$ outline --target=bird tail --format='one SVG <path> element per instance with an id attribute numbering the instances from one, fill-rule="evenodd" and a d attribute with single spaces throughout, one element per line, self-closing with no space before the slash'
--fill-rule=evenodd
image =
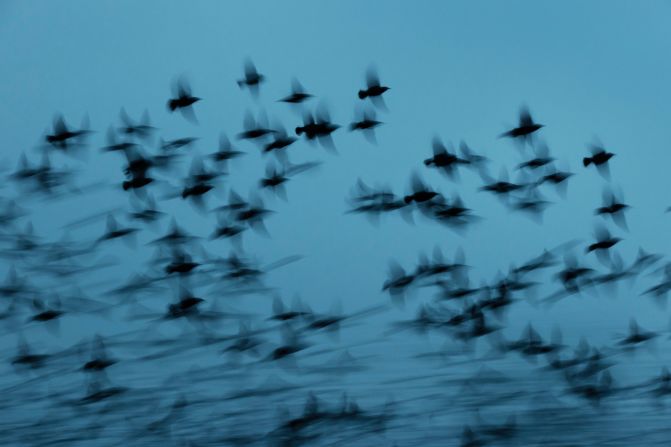
<path id="1" fill-rule="evenodd" d="M 586 168 L 593 160 L 589 157 L 584 157 L 583 160 L 583 164 Z"/>

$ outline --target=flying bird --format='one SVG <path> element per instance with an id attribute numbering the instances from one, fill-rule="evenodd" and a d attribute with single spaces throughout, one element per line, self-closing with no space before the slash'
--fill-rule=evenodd
<path id="1" fill-rule="evenodd" d="M 243 78 L 239 79 L 237 83 L 240 88 L 247 88 L 251 92 L 254 97 L 258 97 L 259 89 L 260 85 L 265 81 L 265 75 L 258 73 L 258 72 L 253 62 L 249 59 L 246 59 L 244 66 L 244 74 Z"/>
<path id="2" fill-rule="evenodd" d="M 173 85 L 173 92 L 174 96 L 168 100 L 167 105 L 168 111 L 173 112 L 179 110 L 186 119 L 194 123 L 197 123 L 197 119 L 194 111 L 193 110 L 193 105 L 203 99 L 192 95 L 190 86 L 185 77 L 180 77 Z"/>
<path id="3" fill-rule="evenodd" d="M 534 121 L 527 107 L 524 106 L 520 108 L 518 126 L 510 130 L 503 133 L 498 137 L 505 137 L 526 139 L 534 133 L 541 129 L 545 125 L 534 122 Z"/>

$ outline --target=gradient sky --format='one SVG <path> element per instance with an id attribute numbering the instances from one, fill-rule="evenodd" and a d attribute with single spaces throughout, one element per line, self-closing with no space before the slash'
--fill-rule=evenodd
<path id="1" fill-rule="evenodd" d="M 147 108 L 162 137 L 198 136 L 195 151 L 204 154 L 215 151 L 220 130 L 232 137 L 241 129 L 244 112 L 263 110 L 293 130 L 301 116 L 275 101 L 287 94 L 293 76 L 329 107 L 335 122 L 345 125 L 354 118 L 357 90 L 363 87 L 365 70 L 374 63 L 384 83 L 393 88 L 385 95 L 389 111 L 378 116 L 386 124 L 377 131 L 377 146 L 343 128 L 334 134 L 338 157 L 300 141 L 291 149 L 293 161 L 322 160 L 321 170 L 298 177 L 288 185 L 288 203 L 268 198 L 267 206 L 277 212 L 267 223 L 271 238 L 252 234 L 244 241 L 248 251 L 267 262 L 298 252 L 306 259 L 272 273 L 272 282 L 287 298 L 298 292 L 317 310 L 326 310 L 339 298 L 346 311 L 388 300 L 380 291 L 390 258 L 411 269 L 420 250 L 429 251 L 437 244 L 451 256 L 458 246 L 464 248 L 476 282 L 572 238 L 590 239 L 604 179 L 579 163 L 596 137 L 617 155 L 611 163 L 613 183 L 620 186 L 633 209 L 620 251 L 629 260 L 640 246 L 665 253 L 671 242 L 668 214 L 669 119 L 671 112 L 669 1 L 598 1 L 340 2 L 102 1 L 35 2 L 0 0 L 0 127 L 2 131 L 0 158 L 11 170 L 22 151 L 38 159 L 37 147 L 56 112 L 76 127 L 86 113 L 94 130 L 86 177 L 117 184 L 122 180 L 118 156 L 97 154 L 108 126 L 116 122 L 122 105 L 135 118 Z M 517 121 L 518 108 L 527 103 L 535 119 L 546 126 L 540 133 L 555 156 L 575 173 L 566 201 L 550 193 L 553 202 L 541 226 L 522 215 L 511 214 L 495 199 L 477 191 L 480 179 L 464 171 L 460 183 L 451 182 L 421 165 L 430 154 L 433 134 L 456 144 L 462 140 L 494 160 L 494 175 L 502 163 L 510 168 L 522 160 L 513 143 L 496 137 Z M 457 191 L 484 220 L 463 236 L 421 218 L 411 226 L 397 216 L 386 216 L 377 228 L 358 215 L 346 215 L 345 198 L 358 177 L 371 184 L 384 183 L 403 193 L 414 169 L 442 193 Z M 549 319 L 585 334 L 595 325 L 595 314 L 623 330 L 632 311 L 653 328 L 667 323 L 656 307 L 633 298 L 616 307 L 593 301 L 558 305 Z M 32 206 L 36 231 L 57 236 L 61 224 L 126 202 L 122 192 L 113 189 L 61 203 Z M 165 110 L 172 79 L 183 74 L 189 77 L 195 94 L 205 99 L 195 107 L 199 126 Z M 231 182 L 245 194 L 263 173 L 264 165 L 255 147 L 243 141 L 239 146 L 251 154 L 233 164 Z M 235 85 L 247 56 L 268 78 L 257 101 Z M 194 233 L 209 234 L 213 223 L 196 216 L 187 204 L 175 204 L 173 213 Z M 227 242 L 215 244 L 217 255 L 229 253 Z M 117 256 L 130 257 L 132 252 L 119 245 Z M 59 163 L 81 166 L 75 161 L 55 157 Z M 90 234 L 103 232 L 102 220 Z M 211 207 L 224 199 L 210 198 Z"/>

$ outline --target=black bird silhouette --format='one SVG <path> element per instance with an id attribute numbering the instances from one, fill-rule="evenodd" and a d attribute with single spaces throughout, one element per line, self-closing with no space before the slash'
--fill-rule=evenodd
<path id="1" fill-rule="evenodd" d="M 466 158 L 461 158 L 455 153 L 449 152 L 443 142 L 438 136 L 433 136 L 432 143 L 433 156 L 424 160 L 424 164 L 428 167 L 435 167 L 452 179 L 455 179 L 458 173 L 457 168 L 461 165 L 470 165 L 471 161 Z"/>
<path id="2" fill-rule="evenodd" d="M 649 341 L 657 337 L 658 335 L 656 332 L 648 331 L 641 329 L 637 323 L 635 319 L 631 318 L 629 325 L 629 334 L 618 342 L 618 344 L 627 348 L 632 348 Z"/>
<path id="3" fill-rule="evenodd" d="M 374 67 L 370 67 L 366 72 L 366 88 L 358 91 L 358 97 L 363 100 L 363 99 L 370 98 L 373 103 L 379 106 L 387 108 L 382 97 L 382 96 L 386 91 L 390 90 L 390 87 L 384 86 L 380 82 L 378 73 Z"/>
<path id="4" fill-rule="evenodd" d="M 170 224 L 170 229 L 165 235 L 150 242 L 150 244 L 157 245 L 162 245 L 166 246 L 173 247 L 184 245 L 194 241 L 197 239 L 196 237 L 191 235 L 186 232 L 179 226 L 174 218 L 173 218 Z"/>
<path id="5" fill-rule="evenodd" d="M 310 312 L 298 297 L 295 297 L 291 306 L 291 310 L 287 310 L 284 304 L 279 296 L 275 296 L 273 300 L 272 309 L 272 316 L 268 319 L 279 321 L 288 321 L 298 319 L 303 319 L 309 316 Z"/>
<path id="6" fill-rule="evenodd" d="M 621 238 L 611 236 L 610 232 L 604 226 L 597 226 L 595 230 L 595 235 L 596 241 L 590 244 L 586 249 L 586 253 L 595 252 L 600 259 L 605 262 L 611 261 L 607 251 L 610 249 L 622 240 Z"/>
<path id="7" fill-rule="evenodd" d="M 295 78 L 293 78 L 291 84 L 291 94 L 279 100 L 280 102 L 284 102 L 292 104 L 300 104 L 313 97 L 313 95 L 306 93 L 305 90 L 299 81 Z"/>
<path id="8" fill-rule="evenodd" d="M 274 211 L 265 208 L 262 200 L 260 197 L 253 195 L 250 200 L 243 208 L 236 211 L 234 218 L 237 222 L 245 224 L 254 229 L 264 234 L 267 234 L 267 230 L 264 223 L 264 219 Z"/>
<path id="9" fill-rule="evenodd" d="M 149 176 L 149 170 L 158 166 L 155 158 L 144 155 L 139 149 L 132 148 L 124 151 L 127 160 L 127 164 L 124 169 L 124 172 L 127 178 L 122 184 L 123 190 L 139 190 L 154 182 L 154 178 Z"/>
<path id="10" fill-rule="evenodd" d="M 45 366 L 46 361 L 52 357 L 48 354 L 37 354 L 33 353 L 23 336 L 19 336 L 17 344 L 17 355 L 12 358 L 11 363 L 16 366 L 25 366 L 33 369 L 37 369 Z"/>
<path id="11" fill-rule="evenodd" d="M 119 226 L 116 220 L 112 214 L 109 214 L 107 218 L 106 227 L 105 231 L 101 237 L 96 241 L 96 246 L 101 243 L 107 241 L 117 239 L 128 238 L 133 236 L 140 230 L 137 228 L 129 227 L 123 228 Z"/>
<path id="12" fill-rule="evenodd" d="M 512 196 L 511 207 L 514 210 L 526 213 L 529 215 L 539 223 L 542 223 L 543 212 L 552 204 L 543 197 L 539 191 L 535 189 L 529 189 L 524 195 L 516 197 Z"/>
<path id="13" fill-rule="evenodd" d="M 575 293 L 579 291 L 582 286 L 590 282 L 590 278 L 594 273 L 594 269 L 579 264 L 571 252 L 567 252 L 564 256 L 564 268 L 555 275 L 561 282 L 566 292 Z"/>
<path id="14" fill-rule="evenodd" d="M 544 167 L 553 162 L 555 159 L 549 155 L 549 147 L 544 143 L 539 143 L 534 149 L 535 155 L 534 157 L 523 162 L 518 165 L 516 169 L 528 169 L 533 170 Z"/>
<path id="15" fill-rule="evenodd" d="M 622 240 L 621 238 L 611 236 L 609 231 L 605 227 L 597 226 L 593 234 L 596 236 L 596 242 L 594 242 L 587 247 L 587 253 L 590 253 L 596 250 L 607 250 Z"/>
<path id="16" fill-rule="evenodd" d="M 159 146 L 162 151 L 172 151 L 183 148 L 189 148 L 199 139 L 195 137 L 183 137 L 171 140 L 165 140 L 161 139 L 160 142 L 160 146 Z"/>
<path id="17" fill-rule="evenodd" d="M 399 198 L 387 188 L 372 188 L 367 185 L 360 179 L 358 179 L 355 189 L 352 194 L 347 200 L 351 208 L 347 213 L 365 213 L 375 225 L 378 221 L 380 214 L 398 210 L 405 208 L 408 205 L 400 198 Z"/>
<path id="18" fill-rule="evenodd" d="M 260 85 L 265 81 L 265 76 L 259 73 L 258 72 L 253 62 L 249 59 L 246 59 L 244 66 L 244 74 L 243 78 L 238 80 L 237 83 L 240 88 L 247 87 L 254 97 L 258 96 L 259 90 Z"/>
<path id="19" fill-rule="evenodd" d="M 173 319 L 193 316 L 199 313 L 199 306 L 206 300 L 195 296 L 188 290 L 183 287 L 180 291 L 180 295 L 177 302 L 169 305 L 165 317 L 168 319 Z"/>
<path id="20" fill-rule="evenodd" d="M 227 173 L 228 167 L 228 162 L 233 159 L 241 156 L 245 154 L 245 152 L 234 149 L 231 143 L 226 134 L 222 132 L 219 138 L 219 147 L 217 151 L 209 155 L 209 158 L 215 161 L 219 166 L 223 174 Z"/>
<path id="21" fill-rule="evenodd" d="M 289 179 L 298 174 L 315 168 L 321 164 L 318 162 L 309 162 L 298 164 L 292 164 L 288 162 L 281 163 L 281 167 L 279 167 L 273 163 L 266 165 L 266 176 L 260 182 L 260 186 L 263 188 L 268 188 L 277 193 L 281 197 L 286 200 L 286 193 L 284 189 L 285 184 Z"/>
<path id="22" fill-rule="evenodd" d="M 17 168 L 10 176 L 9 178 L 14 181 L 22 188 L 26 188 L 25 195 L 36 193 L 54 196 L 67 190 L 73 190 L 72 180 L 74 172 L 70 171 L 53 168 L 48 152 L 43 152 L 40 165 L 32 166 L 23 153 L 21 156 Z"/>
<path id="23" fill-rule="evenodd" d="M 215 181 L 221 174 L 207 170 L 201 158 L 197 156 L 192 159 L 189 175 L 185 181 L 184 186 L 181 191 L 181 195 L 182 199 L 189 199 L 200 211 L 205 211 L 205 201 L 206 194 L 215 188 Z"/>
<path id="24" fill-rule="evenodd" d="M 102 336 L 96 334 L 91 343 L 91 359 L 84 363 L 81 369 L 85 372 L 92 373 L 99 373 L 103 372 L 108 368 L 118 363 L 117 359 L 110 357 L 107 353 L 104 340 Z"/>
<path id="25" fill-rule="evenodd" d="M 603 399 L 614 394 L 615 390 L 613 386 L 613 382 L 612 377 L 608 371 L 604 371 L 597 381 L 588 382 L 579 380 L 568 376 L 567 378 L 571 387 L 569 391 L 584 398 L 589 401 L 593 406 L 599 406 Z"/>
<path id="26" fill-rule="evenodd" d="M 173 84 L 174 97 L 168 100 L 167 105 L 169 111 L 173 112 L 179 110 L 186 119 L 194 123 L 197 123 L 197 119 L 192 106 L 197 102 L 203 99 L 192 95 L 190 86 L 185 77 L 181 77 Z"/>
<path id="27" fill-rule="evenodd" d="M 84 116 L 80 129 L 76 130 L 70 129 L 67 125 L 62 115 L 55 115 L 53 122 L 53 132 L 45 137 L 46 141 L 55 148 L 67 153 L 71 148 L 76 147 L 81 148 L 83 145 L 82 138 L 93 132 L 88 129 L 89 125 L 89 121 L 88 116 Z"/>
<path id="28" fill-rule="evenodd" d="M 564 198 L 566 197 L 566 192 L 569 178 L 573 176 L 574 174 L 566 170 L 558 169 L 552 165 L 546 165 L 545 171 L 536 182 L 535 185 L 549 184 L 555 186 L 559 195 Z"/>
<path id="29" fill-rule="evenodd" d="M 663 275 L 661 281 L 646 290 L 643 294 L 646 295 L 652 295 L 657 301 L 661 305 L 665 305 L 668 294 L 671 290 L 671 263 L 667 263 L 665 267 L 662 269 Z"/>
<path id="30" fill-rule="evenodd" d="M 512 269 L 513 274 L 520 274 L 525 275 L 533 272 L 551 267 L 557 264 L 556 255 L 549 251 L 544 250 L 542 254 L 526 262 L 518 267 Z"/>
<path id="31" fill-rule="evenodd" d="M 610 176 L 609 161 L 615 154 L 607 151 L 601 144 L 595 144 L 590 147 L 591 156 L 583 158 L 583 166 L 588 167 L 591 163 L 595 166 L 601 175 L 607 178 Z"/>
<path id="32" fill-rule="evenodd" d="M 28 320 L 30 322 L 53 323 L 57 323 L 57 320 L 66 313 L 60 308 L 61 306 L 60 299 L 57 297 L 47 306 L 42 300 L 35 298 L 32 302 L 32 306 L 35 312 Z M 57 326 L 53 326 L 53 329 L 57 331 Z"/>
<path id="33" fill-rule="evenodd" d="M 427 185 L 422 180 L 417 172 L 413 172 L 411 179 L 411 193 L 404 197 L 404 202 L 407 204 L 413 203 L 420 204 L 428 202 L 439 197 L 441 194 L 433 190 Z"/>
<path id="34" fill-rule="evenodd" d="M 108 152 L 123 151 L 131 150 L 137 146 L 137 144 L 133 142 L 129 141 L 118 141 L 116 133 L 114 128 L 110 126 L 107 133 L 107 141 L 108 145 L 102 148 L 102 151 Z"/>
<path id="35" fill-rule="evenodd" d="M 254 120 L 251 112 L 246 112 L 243 122 L 244 131 L 238 134 L 238 139 L 245 139 L 252 140 L 266 137 L 267 136 L 278 132 L 269 128 L 265 114 L 261 114 L 258 120 Z"/>
<path id="36" fill-rule="evenodd" d="M 621 191 L 616 192 L 612 189 L 605 187 L 602 193 L 602 198 L 603 200 L 602 205 L 595 210 L 595 214 L 611 218 L 621 229 L 628 230 L 625 213 L 630 207 L 630 206 L 623 202 Z"/>
<path id="37" fill-rule="evenodd" d="M 519 122 L 518 126 L 500 135 L 499 137 L 505 137 L 526 139 L 535 132 L 541 129 L 545 125 L 534 122 L 528 109 L 526 106 L 521 106 L 519 114 Z"/>
<path id="38" fill-rule="evenodd" d="M 166 215 L 158 209 L 153 196 L 148 195 L 144 203 L 139 203 L 138 200 L 133 200 L 131 195 L 131 204 L 133 207 L 133 211 L 129 212 L 128 215 L 130 219 L 143 222 L 147 224 L 151 224 L 157 221 Z"/>
<path id="39" fill-rule="evenodd" d="M 105 387 L 100 378 L 91 381 L 88 387 L 86 395 L 77 401 L 77 404 L 83 405 L 87 405 L 96 403 L 116 397 L 118 397 L 128 392 L 128 388 L 112 386 Z"/>
<path id="40" fill-rule="evenodd" d="M 283 198 L 286 199 L 286 192 L 284 185 L 289 179 L 284 170 L 280 169 L 274 164 L 271 163 L 266 165 L 265 173 L 265 177 L 261 179 L 259 183 L 261 187 L 270 189 Z"/>
<path id="41" fill-rule="evenodd" d="M 241 245 L 240 239 L 242 235 L 248 228 L 248 227 L 241 225 L 237 225 L 228 218 L 220 214 L 217 218 L 217 224 L 210 236 L 210 240 L 221 239 L 231 239 L 237 249 L 241 249 Z"/>
<path id="42" fill-rule="evenodd" d="M 273 126 L 275 131 L 273 135 L 273 140 L 265 144 L 263 150 L 263 154 L 272 152 L 276 154 L 283 154 L 279 155 L 282 159 L 286 159 L 285 153 L 287 148 L 297 141 L 297 138 L 289 136 L 286 131 L 282 126 L 278 124 Z"/>
<path id="43" fill-rule="evenodd" d="M 445 199 L 432 201 L 430 205 L 430 216 L 438 222 L 446 225 L 454 229 L 462 229 L 469 225 L 474 223 L 481 218 L 473 214 L 472 209 L 466 207 L 461 197 L 457 194 L 453 194 L 450 200 Z"/>
<path id="44" fill-rule="evenodd" d="M 40 175 L 43 169 L 39 167 L 33 167 L 24 152 L 19 157 L 15 171 L 11 174 L 9 176 L 10 179 L 18 182 L 29 181 L 35 177 Z"/>
<path id="45" fill-rule="evenodd" d="M 446 261 L 443 253 L 438 246 L 435 246 L 432 255 L 432 260 L 429 260 L 427 256 L 423 254 L 420 254 L 420 261 L 415 270 L 415 276 L 422 278 L 429 278 L 446 274 L 454 275 L 460 273 L 463 269 L 467 268 L 464 251 L 460 247 L 456 250 L 453 263 Z"/>
<path id="46" fill-rule="evenodd" d="M 528 324 L 519 340 L 507 343 L 507 349 L 518 352 L 525 357 L 533 357 L 541 355 L 553 355 L 563 348 L 561 341 L 561 333 L 558 329 L 554 330 L 552 335 L 553 341 L 549 343 L 545 343 L 530 323 Z"/>
<path id="47" fill-rule="evenodd" d="M 152 133 L 157 129 L 151 125 L 149 114 L 147 110 L 144 111 L 140 120 L 136 121 L 132 120 L 123 107 L 120 112 L 120 118 L 122 122 L 122 125 L 119 129 L 120 132 L 130 137 L 136 137 L 145 140 L 151 137 Z"/>
<path id="48" fill-rule="evenodd" d="M 173 249 L 172 260 L 165 266 L 164 270 L 167 275 L 175 274 L 182 275 L 190 275 L 194 269 L 198 268 L 201 264 L 192 260 L 192 257 L 181 249 Z"/>
<path id="49" fill-rule="evenodd" d="M 372 143 L 376 143 L 374 129 L 383 124 L 381 121 L 377 121 L 375 111 L 371 109 L 364 109 L 363 111 L 357 110 L 356 114 L 360 116 L 354 119 L 358 120 L 351 123 L 349 127 L 350 131 L 362 131 L 365 137 Z"/>
<path id="50" fill-rule="evenodd" d="M 23 208 L 17 204 L 16 200 L 9 200 L 7 201 L 0 199 L 0 228 L 6 229 L 5 228 L 14 226 L 17 220 L 27 215 L 27 211 Z"/>
<path id="51" fill-rule="evenodd" d="M 340 128 L 340 126 L 331 122 L 328 110 L 321 104 L 314 115 L 307 112 L 304 114 L 303 121 L 303 126 L 299 126 L 295 128 L 296 135 L 305 135 L 306 139 L 310 141 L 315 139 L 328 149 L 335 150 L 335 146 L 333 142 L 331 134 L 335 131 Z"/>
<path id="52" fill-rule="evenodd" d="M 228 204 L 218 207 L 213 211 L 222 212 L 235 212 L 240 211 L 245 209 L 249 206 L 249 202 L 243 199 L 234 189 L 230 189 L 229 193 L 229 197 Z"/>
<path id="53" fill-rule="evenodd" d="M 258 348 L 265 342 L 260 338 L 254 336 L 247 323 L 241 321 L 239 324 L 238 334 L 234 342 L 225 348 L 223 352 L 227 353 L 232 352 L 237 354 L 248 353 L 257 358 L 260 354 Z"/>
<path id="54" fill-rule="evenodd" d="M 305 350 L 308 346 L 300 340 L 299 334 L 288 325 L 286 324 L 281 327 L 282 337 L 283 341 L 281 345 L 274 349 L 269 356 L 269 360 L 274 360 L 276 361 L 288 358 L 301 351 Z"/>
<path id="55" fill-rule="evenodd" d="M 499 180 L 495 180 L 484 171 L 480 172 L 481 178 L 485 181 L 485 185 L 479 188 L 480 191 L 490 192 L 501 197 L 506 197 L 512 192 L 521 190 L 528 185 L 524 183 L 512 183 L 508 181 L 508 174 L 506 169 L 502 168 L 499 176 Z"/>
<path id="56" fill-rule="evenodd" d="M 393 300 L 394 300 L 401 304 L 403 303 L 406 294 L 409 288 L 416 280 L 416 275 L 407 273 L 396 261 L 391 260 L 389 263 L 389 277 L 384 283 L 382 289 L 384 291 L 388 291 Z"/>

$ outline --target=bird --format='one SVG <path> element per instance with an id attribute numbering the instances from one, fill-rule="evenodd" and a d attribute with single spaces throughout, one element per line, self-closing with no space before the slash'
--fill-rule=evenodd
<path id="1" fill-rule="evenodd" d="M 322 105 L 317 108 L 316 114 L 312 114 L 308 112 L 304 113 L 303 120 L 303 125 L 295 127 L 295 133 L 299 136 L 304 135 L 308 141 L 317 140 L 328 149 L 335 150 L 335 146 L 331 134 L 340 128 L 340 125 L 331 122 L 330 115 L 325 106 Z"/>
<path id="2" fill-rule="evenodd" d="M 526 106 L 521 106 L 519 114 L 519 121 L 518 126 L 501 134 L 499 137 L 505 137 L 525 139 L 545 126 L 534 121 L 528 109 Z"/>
<path id="3" fill-rule="evenodd" d="M 453 152 L 449 152 L 442 141 L 438 136 L 433 136 L 432 143 L 433 156 L 424 160 L 424 165 L 428 167 L 435 167 L 450 178 L 455 180 L 457 173 L 457 167 L 469 165 L 472 163 L 466 158 L 462 158 Z"/>
<path id="4" fill-rule="evenodd" d="M 197 119 L 192 106 L 203 99 L 192 95 L 190 86 L 185 77 L 180 77 L 173 85 L 174 96 L 168 100 L 167 107 L 170 112 L 174 112 L 179 110 L 186 119 L 197 124 Z"/>
<path id="5" fill-rule="evenodd" d="M 583 166 L 586 167 L 593 165 L 595 166 L 601 175 L 607 178 L 610 176 L 609 161 L 616 155 L 613 153 L 608 151 L 600 144 L 595 144 L 590 147 L 591 155 L 583 158 Z"/>
<path id="6" fill-rule="evenodd" d="M 364 100 L 368 98 L 375 104 L 384 108 L 386 108 L 382 95 L 390 89 L 390 87 L 382 85 L 379 79 L 379 76 L 376 69 L 372 66 L 367 69 L 365 77 L 366 85 L 365 89 L 358 90 L 358 95 L 359 99 Z"/>
<path id="7" fill-rule="evenodd" d="M 243 78 L 239 79 L 237 83 L 240 88 L 247 88 L 251 92 L 254 97 L 258 96 L 259 90 L 260 85 L 265 81 L 265 76 L 259 73 L 251 59 L 246 59 L 244 66 L 244 73 Z"/>
<path id="8" fill-rule="evenodd" d="M 374 110 L 370 109 L 365 109 L 362 111 L 356 111 L 359 116 L 356 121 L 352 122 L 349 127 L 350 131 L 361 131 L 364 135 L 371 143 L 375 143 L 376 141 L 374 130 L 376 128 L 383 124 L 382 122 L 376 120 L 376 115 Z"/>
<path id="9" fill-rule="evenodd" d="M 59 114 L 54 117 L 53 122 L 53 132 L 45 136 L 46 141 L 54 148 L 66 153 L 70 152 L 73 147 L 80 147 L 84 144 L 80 141 L 88 135 L 92 133 L 92 131 L 88 129 L 88 117 L 84 116 L 80 129 L 76 130 L 68 128 L 63 116 Z"/>
<path id="10" fill-rule="evenodd" d="M 278 101 L 293 104 L 300 104 L 314 97 L 312 94 L 306 93 L 304 88 L 300 82 L 294 77 L 291 82 L 291 93 L 287 96 Z"/>

